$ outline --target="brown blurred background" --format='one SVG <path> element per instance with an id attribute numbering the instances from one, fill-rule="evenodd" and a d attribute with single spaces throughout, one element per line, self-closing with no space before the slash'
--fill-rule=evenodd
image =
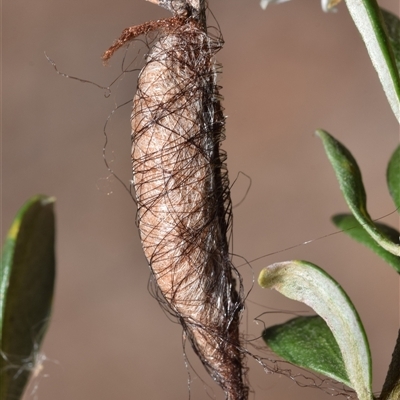
<path id="1" fill-rule="evenodd" d="M 44 57 L 44 50 L 62 72 L 107 86 L 119 74 L 123 51 L 104 68 L 99 57 L 125 27 L 168 16 L 166 11 L 142 0 L 128 1 L 3 0 L 3 63 L 2 210 L 1 230 L 3 237 L 17 209 L 33 194 L 42 193 L 57 197 L 57 285 L 52 322 L 42 350 L 48 359 L 43 370 L 31 385 L 25 399 L 54 400 L 126 400 L 130 399 L 189 400 L 188 377 L 183 357 L 180 325 L 170 323 L 147 290 L 149 271 L 140 246 L 135 222 L 135 205 L 120 183 L 109 175 L 102 158 L 104 124 L 112 109 L 133 97 L 136 75 L 130 74 L 113 87 L 111 96 L 106 100 L 101 89 L 59 76 Z M 231 183 L 241 170 L 252 178 L 252 186 L 244 202 L 234 210 L 233 252 L 249 260 L 283 250 L 251 264 L 255 277 L 269 263 L 296 258 L 306 259 L 322 266 L 340 282 L 356 305 L 369 337 L 373 357 L 374 391 L 382 387 L 399 325 L 399 282 L 397 274 L 370 251 L 354 243 L 342 233 L 287 251 L 283 249 L 337 231 L 329 221 L 331 214 L 348 211 L 319 140 L 312 133 L 320 127 L 330 131 L 352 151 L 362 169 L 372 216 L 378 218 L 395 210 L 384 181 L 387 161 L 399 140 L 399 130 L 362 43 L 343 3 L 336 14 L 323 14 L 318 0 L 296 0 L 261 11 L 258 0 L 210 0 L 210 4 L 227 42 L 218 57 L 224 68 L 220 81 L 227 115 L 227 138 L 223 145 L 227 152 Z M 252 399 L 326 399 L 330 397 L 319 390 L 299 388 L 287 378 L 265 374 L 260 366 L 249 360 Z M 125 183 L 130 180 L 130 103 L 114 114 L 107 129 L 110 141 L 107 151 L 108 162 Z M 279 294 L 263 290 L 255 284 L 250 294 L 242 329 L 251 337 L 261 334 L 262 324 L 256 324 L 253 319 L 270 308 L 282 310 L 307 310 L 303 305 L 285 299 Z M 224 397 L 188 351 L 189 359 L 206 383 L 191 372 L 190 400 Z M 246 193 L 249 181 L 242 174 L 232 188 L 233 204 L 238 203 Z M 290 314 L 266 314 L 262 318 L 268 326 L 291 318 Z M 398 14 L 398 0 L 381 0 L 381 5 Z M 242 267 L 247 290 L 252 286 L 252 270 Z M 398 219 L 394 213 L 382 221 L 398 227 Z M 138 54 L 137 44 L 130 54 Z"/>

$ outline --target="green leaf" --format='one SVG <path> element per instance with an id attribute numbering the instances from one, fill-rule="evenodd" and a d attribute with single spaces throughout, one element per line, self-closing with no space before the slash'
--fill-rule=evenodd
<path id="1" fill-rule="evenodd" d="M 400 400 L 400 330 L 399 328 L 398 336 L 394 351 L 392 355 L 392 358 L 385 381 L 380 398 L 380 400 Z"/>
<path id="2" fill-rule="evenodd" d="M 400 212 L 400 144 L 393 154 L 389 162 L 387 170 L 387 181 L 390 193 L 399 212 Z"/>
<path id="3" fill-rule="evenodd" d="M 55 271 L 55 255 L 54 246 L 55 232 L 53 207 L 54 199 L 44 196 L 34 196 L 19 211 L 8 233 L 2 254 L 0 270 L 0 400 L 15 400 L 21 397 L 29 377 L 35 366 L 35 359 L 41 342 L 48 324 L 53 294 Z"/>
<path id="4" fill-rule="evenodd" d="M 263 338 L 267 345 L 279 356 L 295 365 L 309 369 L 315 372 L 320 373 L 346 385 L 351 386 L 339 347 L 331 331 L 324 320 L 318 316 L 312 316 L 310 317 L 297 317 L 283 324 L 273 326 L 264 330 L 263 334 Z"/>
<path id="5" fill-rule="evenodd" d="M 366 195 L 362 180 L 361 172 L 354 158 L 347 148 L 324 130 L 319 130 L 315 133 L 322 139 L 325 150 L 336 174 L 341 190 L 348 205 L 351 211 L 360 224 L 377 243 L 389 252 L 400 257 L 400 248 L 399 244 L 392 241 L 382 232 L 378 228 L 374 223 L 367 211 L 366 202 Z"/>
<path id="6" fill-rule="evenodd" d="M 270 265 L 261 271 L 258 280 L 261 287 L 274 289 L 291 299 L 303 302 L 309 306 L 325 320 L 337 342 L 341 352 L 350 385 L 357 393 L 360 400 L 372 400 L 371 375 L 371 359 L 369 347 L 366 335 L 358 314 L 349 298 L 339 284 L 324 271 L 315 265 L 305 261 L 288 261 Z"/>
<path id="7" fill-rule="evenodd" d="M 376 0 L 346 0 L 347 6 L 356 26 L 360 33 L 366 46 L 371 61 L 376 70 L 390 105 L 398 121 L 400 122 L 400 80 L 394 53 L 386 31 L 386 25 L 383 19 L 380 9 Z"/>
<path id="8" fill-rule="evenodd" d="M 395 15 L 388 11 L 381 8 L 380 10 L 382 14 L 385 23 L 389 41 L 392 48 L 397 68 L 400 74 L 400 19 Z"/>
<path id="9" fill-rule="evenodd" d="M 383 259 L 399 273 L 400 273 L 400 258 L 387 251 L 376 242 L 367 232 L 354 216 L 349 214 L 340 214 L 332 217 L 333 223 L 351 237 L 361 243 L 368 247 Z M 375 226 L 391 240 L 398 243 L 399 241 L 399 232 L 395 229 L 384 224 L 375 222 Z"/>

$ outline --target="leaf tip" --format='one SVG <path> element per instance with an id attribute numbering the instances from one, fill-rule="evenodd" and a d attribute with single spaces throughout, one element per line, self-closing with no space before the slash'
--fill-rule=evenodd
<path id="1" fill-rule="evenodd" d="M 42 196 L 40 200 L 41 204 L 44 206 L 48 205 L 49 204 L 54 204 L 56 202 L 56 198 L 53 196 Z"/>
<path id="2" fill-rule="evenodd" d="M 21 219 L 15 219 L 12 224 L 8 232 L 7 239 L 14 240 L 16 240 L 21 224 Z"/>
<path id="3" fill-rule="evenodd" d="M 258 284 L 263 288 L 268 288 L 269 284 L 268 273 L 268 267 L 265 267 L 260 273 L 258 277 Z"/>
<path id="4" fill-rule="evenodd" d="M 318 129 L 315 131 L 315 135 L 321 139 L 322 140 L 324 140 L 330 137 L 330 134 L 326 131 L 322 129 Z"/>

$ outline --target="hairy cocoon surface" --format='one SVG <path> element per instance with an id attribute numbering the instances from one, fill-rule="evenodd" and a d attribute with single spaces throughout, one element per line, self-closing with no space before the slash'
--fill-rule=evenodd
<path id="1" fill-rule="evenodd" d="M 227 236 L 230 230 L 231 212 L 229 184 L 224 163 L 226 156 L 220 149 L 220 143 L 223 139 L 224 121 L 216 80 L 217 74 L 214 56 L 222 46 L 222 39 L 208 36 L 194 19 L 187 19 L 182 25 L 170 31 L 161 33 L 148 54 L 146 65 L 140 73 L 132 116 L 132 151 L 133 179 L 138 207 L 137 221 L 144 251 L 159 289 L 158 297 L 167 309 L 180 320 L 186 336 L 210 374 L 224 390 L 227 399 L 247 400 L 247 388 L 243 382 L 243 356 L 240 349 L 239 330 L 240 313 L 243 307 L 243 291 L 240 277 L 230 261 Z M 240 284 L 239 292 L 235 288 L 234 274 Z"/>

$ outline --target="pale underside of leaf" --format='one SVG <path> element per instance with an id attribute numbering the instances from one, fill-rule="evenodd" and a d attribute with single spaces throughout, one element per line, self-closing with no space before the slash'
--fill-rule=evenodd
<path id="1" fill-rule="evenodd" d="M 358 395 L 360 400 L 372 400 L 371 377 L 371 362 L 369 346 L 362 324 L 356 311 L 350 300 L 338 283 L 316 265 L 303 261 L 288 261 L 274 264 L 267 267 L 260 273 L 258 281 L 262 287 L 275 289 L 289 298 L 305 303 L 324 319 L 331 330 L 339 346 L 351 385 Z"/>
<path id="2" fill-rule="evenodd" d="M 347 6 L 356 26 L 360 33 L 365 44 L 372 63 L 377 72 L 390 106 L 398 121 L 400 122 L 400 80 L 393 52 L 385 30 L 383 19 L 380 13 L 379 7 L 375 0 L 346 0 Z"/>

